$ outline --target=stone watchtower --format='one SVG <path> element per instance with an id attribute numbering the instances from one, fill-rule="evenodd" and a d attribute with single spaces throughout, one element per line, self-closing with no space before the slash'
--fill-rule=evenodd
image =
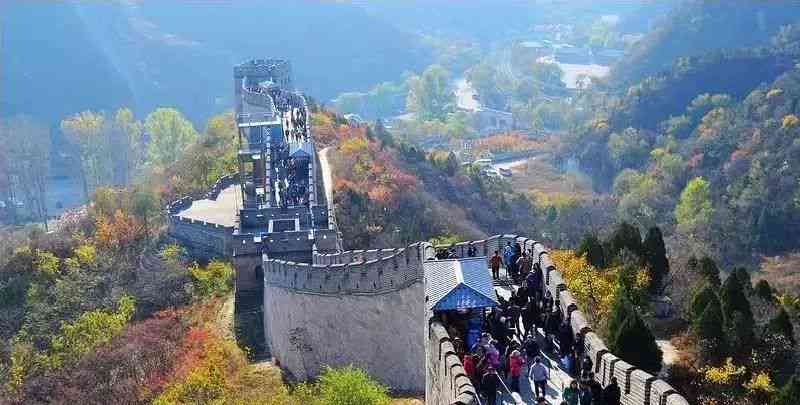
<path id="1" fill-rule="evenodd" d="M 252 294 L 260 295 L 263 288 L 263 259 L 272 258 L 311 263 L 312 253 L 330 253 L 338 250 L 338 238 L 333 221 L 329 221 L 327 205 L 321 186 L 316 150 L 308 122 L 310 118 L 305 98 L 292 90 L 289 62 L 284 60 L 261 59 L 249 61 L 234 67 L 234 86 L 239 148 L 238 157 L 241 193 L 241 207 L 239 211 L 239 223 L 233 234 L 232 249 L 233 260 L 237 270 L 237 298 Z"/>

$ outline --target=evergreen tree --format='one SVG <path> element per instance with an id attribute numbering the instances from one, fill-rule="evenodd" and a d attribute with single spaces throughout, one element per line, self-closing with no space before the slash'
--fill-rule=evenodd
<path id="1" fill-rule="evenodd" d="M 609 258 L 617 256 L 622 249 L 627 249 L 641 257 L 643 251 L 641 235 L 638 228 L 626 222 L 621 222 L 616 228 L 612 234 L 609 243 L 610 255 L 608 255 Z"/>
<path id="2" fill-rule="evenodd" d="M 749 347 L 753 340 L 753 328 L 754 320 L 750 304 L 744 292 L 744 289 L 738 277 L 730 276 L 726 280 L 722 287 L 720 294 L 720 301 L 723 313 L 724 327 L 732 347 L 743 348 Z"/>
<path id="3" fill-rule="evenodd" d="M 770 405 L 795 405 L 800 404 L 800 378 L 797 376 L 793 376 L 771 400 Z"/>
<path id="4" fill-rule="evenodd" d="M 590 234 L 586 234 L 582 240 L 577 252 L 579 256 L 585 255 L 587 262 L 591 265 L 597 268 L 602 268 L 606 266 L 604 251 L 599 239 L 594 235 Z"/>
<path id="5" fill-rule="evenodd" d="M 690 305 L 690 310 L 691 320 L 694 321 L 698 320 L 712 300 L 716 300 L 719 304 L 715 289 L 707 285 L 695 294 Z"/>
<path id="6" fill-rule="evenodd" d="M 607 326 L 607 336 L 612 339 L 617 333 L 621 326 L 628 317 L 635 314 L 632 304 L 629 300 L 624 290 L 619 288 L 615 296 L 615 300 L 612 305 L 611 312 Z"/>
<path id="7" fill-rule="evenodd" d="M 662 285 L 664 279 L 669 271 L 669 263 L 666 254 L 666 250 L 661 230 L 654 226 L 649 229 L 647 235 L 643 244 L 644 256 L 650 276 L 650 292 L 657 292 Z"/>
<path id="8" fill-rule="evenodd" d="M 765 331 L 768 334 L 784 335 L 794 346 L 795 342 L 793 332 L 793 326 L 788 314 L 782 307 L 777 315 L 770 320 L 766 326 Z"/>
<path id="9" fill-rule="evenodd" d="M 694 321 L 692 326 L 695 334 L 698 338 L 710 341 L 716 341 L 720 342 L 724 339 L 723 322 L 723 317 L 720 303 L 716 295 L 712 294 L 704 310 Z"/>
<path id="10" fill-rule="evenodd" d="M 762 279 L 755 285 L 754 292 L 756 296 L 767 302 L 773 302 L 775 301 L 773 289 L 767 281 Z"/>
<path id="11" fill-rule="evenodd" d="M 374 127 L 375 136 L 381 141 L 384 146 L 394 146 L 394 140 L 392 136 L 385 127 L 381 119 L 377 119 Z"/>
<path id="12" fill-rule="evenodd" d="M 629 363 L 638 367 L 648 372 L 655 373 L 661 369 L 662 363 L 662 353 L 656 343 L 655 338 L 649 328 L 639 316 L 634 313 L 625 320 L 620 326 L 609 347 L 612 353 Z"/>
<path id="13" fill-rule="evenodd" d="M 714 286 L 719 287 L 721 283 L 720 276 L 720 272 L 714 260 L 707 256 L 705 256 L 698 262 L 697 269 L 699 273 L 703 278 Z"/>
<path id="14" fill-rule="evenodd" d="M 749 272 L 745 268 L 741 267 L 736 267 L 732 272 L 730 276 L 737 277 L 745 292 L 749 295 L 753 290 L 751 277 Z"/>

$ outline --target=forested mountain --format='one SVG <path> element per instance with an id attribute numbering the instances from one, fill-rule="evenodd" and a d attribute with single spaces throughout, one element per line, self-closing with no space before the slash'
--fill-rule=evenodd
<path id="1" fill-rule="evenodd" d="M 669 68 L 677 57 L 701 56 L 713 50 L 750 47 L 767 44 L 770 38 L 778 32 L 781 26 L 792 23 L 800 16 L 800 9 L 795 2 L 771 2 L 740 0 L 729 1 L 697 0 L 689 0 L 677 7 L 668 18 L 664 19 L 620 61 L 612 72 L 613 80 L 622 85 L 628 85 L 639 81 L 645 77 Z"/>
<path id="2" fill-rule="evenodd" d="M 430 52 L 412 36 L 378 20 L 354 5 L 329 2 L 310 2 L 299 8 L 289 2 L 250 1 L 223 3 L 198 3 L 190 7 L 168 2 L 85 2 L 54 5 L 36 2 L 16 2 L 3 5 L 3 52 L 9 55 L 7 73 L 3 75 L 4 101 L 12 104 L 3 114 L 29 113 L 53 123 L 69 114 L 88 109 L 112 109 L 124 105 L 132 106 L 139 114 L 165 105 L 178 107 L 198 124 L 213 113 L 230 108 L 232 93 L 231 66 L 253 56 L 286 58 L 292 61 L 295 84 L 307 93 L 325 101 L 346 90 L 365 90 L 379 82 L 395 78 L 407 70 L 414 70 L 429 63 Z"/>
<path id="3" fill-rule="evenodd" d="M 0 24 L 2 28 L 2 74 L 0 78 L 0 86 L 3 90 L 1 115 L 31 114 L 44 121 L 55 123 L 69 114 L 88 109 L 108 109 L 133 103 L 133 95 L 130 82 L 108 57 L 103 49 L 93 40 L 88 28 L 79 17 L 74 6 L 64 3 L 35 4 L 35 3 L 0 4 Z"/>
<path id="4" fill-rule="evenodd" d="M 713 52 L 703 57 L 681 57 L 668 71 L 651 76 L 618 92 L 611 90 L 621 83 L 611 81 L 607 87 L 586 92 L 585 101 L 592 111 L 588 119 L 565 138 L 565 154 L 577 158 L 585 172 L 590 173 L 598 189 L 612 192 L 619 202 L 617 217 L 644 227 L 659 224 L 669 226 L 680 244 L 687 243 L 689 248 L 713 254 L 725 261 L 750 260 L 758 254 L 774 254 L 798 248 L 796 238 L 789 236 L 800 224 L 800 176 L 794 163 L 800 160 L 797 137 L 800 96 L 800 52 L 800 30 L 795 26 L 784 26 L 765 46 Z"/>

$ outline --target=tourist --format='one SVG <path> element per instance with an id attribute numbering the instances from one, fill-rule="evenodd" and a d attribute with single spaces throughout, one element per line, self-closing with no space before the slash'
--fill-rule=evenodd
<path id="1" fill-rule="evenodd" d="M 542 304 L 542 312 L 546 314 L 549 314 L 553 312 L 554 307 L 554 303 L 553 298 L 550 291 L 548 290 L 545 294 Z"/>
<path id="2" fill-rule="evenodd" d="M 501 262 L 501 256 L 500 258 L 499 253 L 496 249 L 493 255 L 490 260 L 490 263 L 492 274 L 493 279 L 495 280 L 499 279 L 499 273 Z"/>
<path id="3" fill-rule="evenodd" d="M 489 366 L 486 371 L 482 378 L 481 382 L 481 386 L 488 405 L 496 405 L 497 399 L 497 391 L 501 384 L 499 377 L 496 372 L 495 367 Z"/>
<path id="4" fill-rule="evenodd" d="M 603 400 L 606 405 L 620 405 L 621 391 L 617 381 L 617 377 L 611 377 L 610 382 L 603 391 Z"/>
<path id="5" fill-rule="evenodd" d="M 538 397 L 546 397 L 546 390 L 547 382 L 550 376 L 550 371 L 548 367 L 544 365 L 540 356 L 536 356 L 534 359 L 534 363 L 530 366 L 528 373 L 528 378 L 534 381 L 534 394 Z"/>
<path id="6" fill-rule="evenodd" d="M 512 259 L 514 255 L 514 249 L 511 245 L 511 242 L 507 242 L 507 245 L 504 247 L 503 252 L 503 261 L 507 271 L 507 276 L 510 269 L 510 268 L 512 264 Z"/>
<path id="7" fill-rule="evenodd" d="M 465 354 L 462 364 L 465 372 L 470 379 L 474 386 L 476 385 L 477 369 L 477 364 L 479 359 L 477 354 Z"/>
<path id="8" fill-rule="evenodd" d="M 538 405 L 549 405 L 549 403 L 544 396 L 542 396 L 537 398 L 535 404 Z"/>
<path id="9" fill-rule="evenodd" d="M 530 255 L 526 252 L 522 252 L 522 255 L 517 259 L 516 263 L 518 270 L 519 268 L 520 275 L 524 277 L 531 273 L 532 265 L 532 261 Z"/>
<path id="10" fill-rule="evenodd" d="M 592 392 L 590 388 L 586 382 L 580 382 L 580 405 L 592 405 L 593 395 L 592 397 Z"/>
<path id="11" fill-rule="evenodd" d="M 522 308 L 522 312 L 521 314 L 523 327 L 526 334 L 536 334 L 536 326 L 538 322 L 538 318 L 539 312 L 537 305 L 534 301 L 530 301 Z"/>
<path id="12" fill-rule="evenodd" d="M 558 330 L 558 340 L 560 351 L 562 356 L 568 353 L 572 353 L 572 351 L 574 340 L 573 332 L 571 327 L 567 321 L 563 321 Z"/>
<path id="13" fill-rule="evenodd" d="M 595 378 L 594 373 L 590 373 L 586 381 L 586 383 L 589 387 L 591 391 L 594 400 L 596 404 L 602 404 L 603 390 L 601 385 Z"/>
<path id="14" fill-rule="evenodd" d="M 522 310 L 518 304 L 517 305 L 518 300 L 514 291 L 511 296 L 509 301 L 511 305 L 509 307 L 505 312 L 508 320 L 512 326 L 510 335 L 513 336 L 515 335 L 521 338 L 524 336 L 521 326 L 520 321 L 520 317 Z"/>
<path id="15" fill-rule="evenodd" d="M 592 372 L 593 366 L 593 362 L 589 356 L 580 356 L 576 350 L 576 358 L 582 358 L 580 370 L 581 380 L 585 380 L 589 379 Z"/>
<path id="16" fill-rule="evenodd" d="M 525 360 L 522 356 L 519 350 L 512 350 L 510 357 L 509 355 L 508 366 L 511 378 L 511 382 L 510 389 L 514 392 L 520 393 L 520 376 L 522 367 L 525 363 Z"/>
<path id="17" fill-rule="evenodd" d="M 476 257 L 477 255 L 477 249 L 475 246 L 471 245 L 469 245 L 467 253 L 468 257 Z"/>
<path id="18" fill-rule="evenodd" d="M 569 405 L 580 405 L 580 395 L 581 393 L 578 387 L 578 384 L 576 380 L 572 380 L 569 387 L 564 390 L 562 396 L 565 402 Z"/>
<path id="19" fill-rule="evenodd" d="M 540 352 L 540 348 L 538 343 L 533 333 L 529 332 L 528 333 L 525 340 L 523 343 L 523 348 L 526 354 L 528 362 L 533 362 L 535 358 L 539 358 Z"/>

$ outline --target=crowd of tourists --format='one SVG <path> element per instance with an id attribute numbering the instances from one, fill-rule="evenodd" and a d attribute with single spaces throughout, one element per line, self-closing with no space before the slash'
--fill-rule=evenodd
<path id="1" fill-rule="evenodd" d="M 572 377 L 571 383 L 562 390 L 562 402 L 555 405 L 618 405 L 620 401 L 620 389 L 614 377 L 604 389 L 595 378 L 592 358 L 585 353 L 584 334 L 573 334 L 569 317 L 562 312 L 558 298 L 545 290 L 543 272 L 531 251 L 526 251 L 519 245 L 508 243 L 501 252 L 496 250 L 489 260 L 493 279 L 499 279 L 501 265 L 505 268 L 512 285 L 511 297 L 507 300 L 498 294 L 498 305 L 485 314 L 480 339 L 468 348 L 458 330 L 449 330 L 466 373 L 484 400 L 483 404 L 496 405 L 499 392 L 507 391 L 520 393 L 520 378 L 524 376 L 532 382 L 532 390 L 537 404 L 550 404 L 547 399 L 547 385 L 551 378 L 551 369 L 557 367 Z M 457 258 L 455 248 L 438 250 L 437 258 Z M 470 250 L 472 256 L 478 255 L 476 250 Z"/>

